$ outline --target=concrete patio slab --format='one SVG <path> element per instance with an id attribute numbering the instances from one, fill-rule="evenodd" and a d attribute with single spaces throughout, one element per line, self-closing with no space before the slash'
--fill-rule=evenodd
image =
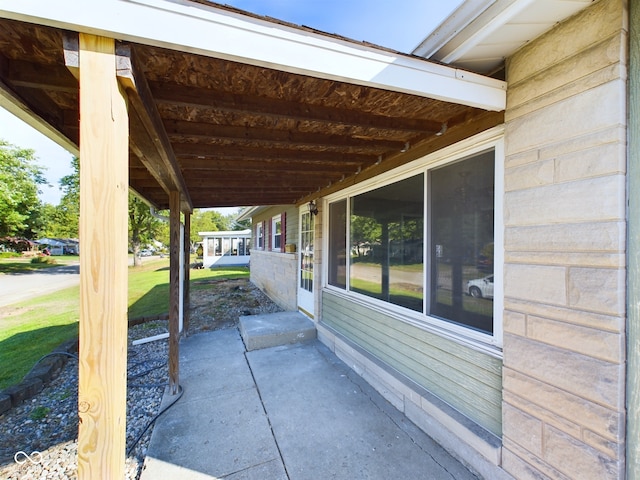
<path id="1" fill-rule="evenodd" d="M 317 340 L 313 341 L 246 352 L 237 329 L 199 334 L 181 342 L 181 385 L 184 389 L 184 396 L 156 421 L 141 480 L 187 479 L 264 480 L 300 480 L 330 478 L 339 480 L 407 478 L 459 480 L 471 480 L 476 478 L 384 399 Z M 226 344 L 223 356 L 211 352 L 223 352 L 221 344 Z M 165 394 L 164 403 L 173 399 Z"/>

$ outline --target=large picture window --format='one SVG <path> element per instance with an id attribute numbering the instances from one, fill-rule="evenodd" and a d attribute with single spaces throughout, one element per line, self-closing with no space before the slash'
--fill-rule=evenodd
<path id="1" fill-rule="evenodd" d="M 494 152 L 489 152 L 434 170 L 430 171 L 430 203 L 431 259 L 430 263 L 431 285 L 430 314 L 488 333 L 493 333 L 493 306 L 494 214 Z"/>
<path id="2" fill-rule="evenodd" d="M 445 164 L 438 164 L 395 182 L 335 199 L 328 204 L 328 241 L 327 284 L 331 286 L 411 310 L 431 319 L 435 319 L 490 335 L 494 335 L 494 246 L 495 186 L 495 151 L 491 149 Z"/>
<path id="3" fill-rule="evenodd" d="M 351 201 L 350 230 L 350 289 L 354 291 L 417 311 L 423 311 L 423 287 L 424 175 L 421 174 L 353 197 Z"/>

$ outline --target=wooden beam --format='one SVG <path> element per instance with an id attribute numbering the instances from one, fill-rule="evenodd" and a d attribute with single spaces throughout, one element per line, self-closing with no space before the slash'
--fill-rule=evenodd
<path id="1" fill-rule="evenodd" d="M 433 133 L 440 131 L 442 124 L 436 121 L 424 119 L 400 118 L 367 113 L 360 110 L 351 110 L 307 103 L 225 92 L 226 91 L 201 88 L 164 82 L 150 82 L 150 87 L 153 92 L 155 100 L 160 104 L 166 104 L 201 108 L 234 113 L 239 111 L 244 116 L 252 115 L 257 116 L 267 115 L 271 118 L 286 120 L 296 120 L 302 122 L 315 122 L 333 125 L 347 125 L 351 127 L 355 126 L 367 129 L 382 129 L 402 132 Z"/>
<path id="2" fill-rule="evenodd" d="M 118 59 L 118 78 L 127 91 L 130 103 L 141 123 L 142 127 L 155 146 L 155 152 L 161 160 L 154 167 L 162 170 L 171 182 L 170 188 L 180 193 L 183 211 L 192 211 L 193 207 L 189 198 L 189 194 L 167 135 L 142 69 L 137 66 L 131 46 L 119 43 L 117 47 Z"/>
<path id="3" fill-rule="evenodd" d="M 79 392 L 78 479 L 124 478 L 126 415 L 127 321 L 128 264 L 127 259 L 128 163 L 128 124 L 126 98 L 119 88 L 115 72 L 115 40 L 80 33 L 79 48 L 81 135 L 80 156 L 80 241 L 82 245 L 80 253 Z"/>
<path id="4" fill-rule="evenodd" d="M 179 380 L 179 338 L 180 334 L 179 327 L 179 287 L 180 267 L 179 263 L 180 247 L 180 194 L 177 190 L 169 193 L 170 216 L 170 277 L 169 310 L 169 360 L 168 364 L 169 370 L 169 391 L 173 395 L 178 394 Z"/>
<path id="5" fill-rule="evenodd" d="M 183 331 L 186 337 L 188 333 L 189 327 L 190 295 L 190 256 L 191 250 L 190 239 L 191 219 L 191 215 L 189 212 L 185 212 L 184 217 L 184 273 L 183 304 Z"/>
<path id="6" fill-rule="evenodd" d="M 255 156 L 245 155 L 234 153 L 216 155 L 216 150 L 213 149 L 203 155 L 186 155 L 178 157 L 184 170 L 207 170 L 218 167 L 223 169 L 243 167 L 268 170 L 273 169 L 303 169 L 309 171 L 322 171 L 327 168 L 332 171 L 350 166 L 355 170 L 363 164 L 362 159 L 355 160 L 337 159 L 332 155 L 318 155 L 312 158 L 300 158 L 293 155 L 289 158 L 270 158 L 255 152 Z M 377 158 L 371 157 L 365 164 L 374 164 Z"/>
<path id="7" fill-rule="evenodd" d="M 78 89 L 78 81 L 70 73 L 69 69 L 56 65 L 48 65 L 44 66 L 39 64 L 24 61 L 10 60 L 8 64 L 8 80 L 12 85 L 17 86 L 31 88 L 38 88 L 50 91 L 55 91 L 75 94 Z"/>
<path id="8" fill-rule="evenodd" d="M 267 128 L 230 125 L 224 125 L 180 120 L 166 119 L 164 125 L 170 139 L 178 141 L 183 138 L 209 140 L 213 139 L 252 142 L 258 142 L 265 141 L 270 143 L 281 142 L 294 146 L 339 147 L 357 147 L 381 150 L 392 149 L 400 150 L 406 141 L 400 140 L 392 140 L 388 138 L 389 133 L 387 129 L 383 134 L 376 135 L 377 131 L 372 132 L 368 135 L 343 135 L 312 132 L 304 132 L 285 129 L 280 130 Z"/>
<path id="9" fill-rule="evenodd" d="M 170 191 L 180 191 L 183 210 L 188 211 L 193 209 L 186 186 L 160 117 L 141 69 L 136 66 L 130 46 L 118 43 L 116 49 L 117 78 L 127 93 L 131 111 L 130 115 L 132 132 L 131 137 L 131 148 L 156 180 L 165 190 L 168 195 Z M 78 52 L 77 35 L 73 33 L 68 33 L 63 36 L 64 57 L 66 66 L 74 76 L 78 76 Z"/>
<path id="10" fill-rule="evenodd" d="M 325 152 L 309 151 L 280 148 L 257 148 L 237 146 L 215 146 L 203 144 L 199 144 L 180 143 L 174 145 L 174 150 L 177 156 L 181 158 L 187 157 L 220 159 L 239 158 L 259 159 L 270 160 L 288 160 L 294 162 L 301 162 L 308 161 L 313 162 L 332 161 L 347 164 L 359 165 L 375 162 L 377 155 L 369 154 L 370 155 L 347 153 Z"/>

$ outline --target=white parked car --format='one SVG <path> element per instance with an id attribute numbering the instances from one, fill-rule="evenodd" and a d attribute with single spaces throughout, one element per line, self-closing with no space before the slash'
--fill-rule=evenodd
<path id="1" fill-rule="evenodd" d="M 152 250 L 144 249 L 140 251 L 139 254 L 140 257 L 151 256 L 153 255 L 153 252 L 150 251 Z"/>
<path id="2" fill-rule="evenodd" d="M 467 291 L 470 296 L 478 298 L 493 298 L 494 290 L 494 275 L 490 275 L 485 277 L 478 279 L 471 280 L 467 282 Z"/>

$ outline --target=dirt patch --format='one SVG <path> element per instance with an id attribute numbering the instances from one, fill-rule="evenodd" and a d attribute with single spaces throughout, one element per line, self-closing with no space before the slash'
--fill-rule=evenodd
<path id="1" fill-rule="evenodd" d="M 247 279 L 234 279 L 232 280 L 207 280 L 192 282 L 190 292 L 189 319 L 189 334 L 235 327 L 240 316 L 279 312 L 283 310 L 271 300 L 258 288 Z"/>

